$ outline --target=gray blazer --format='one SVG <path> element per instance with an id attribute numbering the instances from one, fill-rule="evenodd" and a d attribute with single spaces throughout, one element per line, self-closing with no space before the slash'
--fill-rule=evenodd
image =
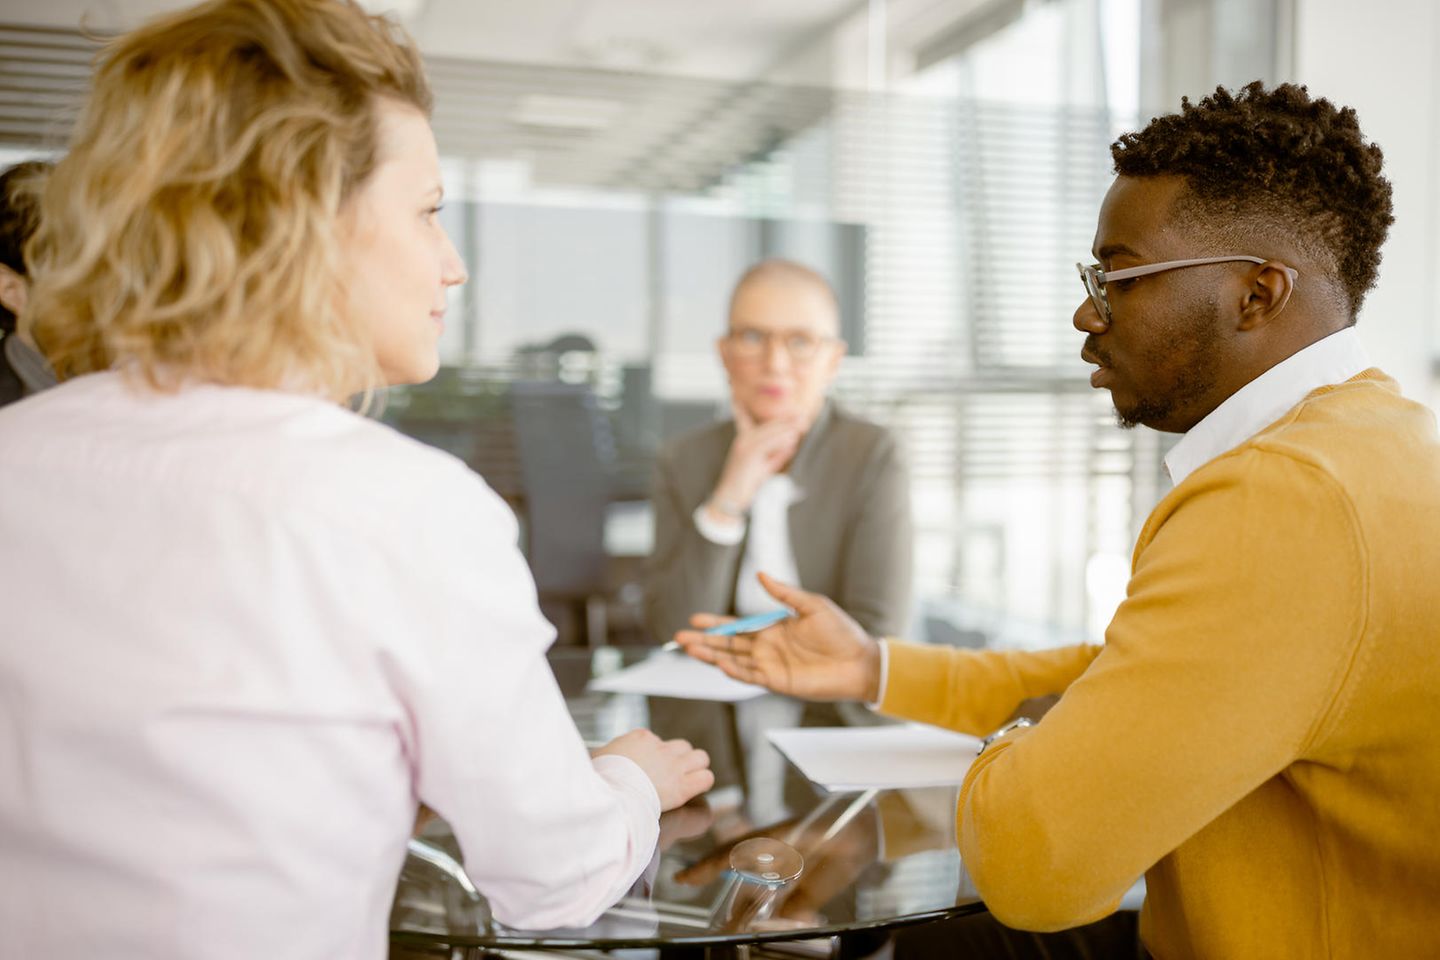
<path id="1" fill-rule="evenodd" d="M 894 436 L 882 426 L 857 418 L 828 402 L 796 453 L 789 472 L 802 497 L 789 508 L 788 525 L 801 588 L 829 596 L 874 636 L 903 634 L 911 604 L 913 536 L 908 473 Z M 646 572 L 646 605 L 650 632 L 657 642 L 667 641 L 696 612 L 731 613 L 745 542 L 727 547 L 711 543 L 694 527 L 693 512 L 712 494 L 735 434 L 733 421 L 727 420 L 692 431 L 666 444 L 657 457 L 653 488 L 655 544 Z"/>

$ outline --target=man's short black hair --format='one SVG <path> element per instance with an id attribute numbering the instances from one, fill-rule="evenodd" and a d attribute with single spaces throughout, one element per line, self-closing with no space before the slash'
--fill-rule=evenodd
<path id="1" fill-rule="evenodd" d="M 1187 214 L 1231 237 L 1282 235 L 1308 254 L 1344 291 L 1352 319 L 1377 278 L 1381 247 L 1394 220 L 1390 183 L 1382 174 L 1382 149 L 1364 139 L 1354 109 L 1337 107 L 1325 98 L 1310 98 L 1306 87 L 1285 83 L 1267 91 L 1259 81 L 1248 84 L 1236 95 L 1221 87 L 1195 105 L 1184 98 L 1180 113 L 1156 117 L 1141 131 L 1123 135 L 1111 147 L 1117 174 L 1128 177 L 1183 176 L 1188 188 L 1179 206 Z"/>
<path id="2" fill-rule="evenodd" d="M 0 175 L 0 263 L 24 277 L 29 275 L 23 257 L 23 247 L 38 226 L 38 204 L 33 192 L 34 181 L 49 171 L 50 164 L 39 161 L 26 161 L 13 166 Z M 0 305 L 0 330 L 7 334 L 15 330 L 16 317 L 7 309 Z"/>

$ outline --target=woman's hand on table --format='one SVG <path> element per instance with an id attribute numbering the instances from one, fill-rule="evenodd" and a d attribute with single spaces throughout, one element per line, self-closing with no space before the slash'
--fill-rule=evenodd
<path id="1" fill-rule="evenodd" d="M 710 760 L 706 751 L 696 748 L 684 739 L 662 740 L 648 729 L 636 729 L 620 736 L 592 752 L 592 756 L 619 755 L 634 761 L 650 779 L 659 797 L 662 811 L 674 810 L 713 786 L 714 776 L 709 768 Z"/>

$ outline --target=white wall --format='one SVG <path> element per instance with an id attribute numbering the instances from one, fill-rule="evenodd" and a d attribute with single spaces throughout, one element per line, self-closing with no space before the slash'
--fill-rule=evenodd
<path id="1" fill-rule="evenodd" d="M 1366 302 L 1359 321 L 1360 332 L 1377 364 L 1399 380 L 1408 396 L 1435 404 L 1434 365 L 1440 350 L 1440 55 L 1440 5 L 1433 0 L 1368 0 L 1362 7 L 1351 0 L 1295 0 L 1294 78 L 1308 85 L 1311 92 L 1356 108 L 1365 133 L 1384 150 L 1386 171 L 1394 186 L 1396 220 L 1385 248 L 1379 283 Z"/>

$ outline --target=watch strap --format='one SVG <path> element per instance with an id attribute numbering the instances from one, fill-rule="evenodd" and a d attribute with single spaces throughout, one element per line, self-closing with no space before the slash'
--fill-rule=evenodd
<path id="1" fill-rule="evenodd" d="M 982 738 L 980 748 L 977 752 L 977 756 L 981 754 L 995 741 L 1016 730 L 1034 726 L 1034 721 L 1025 717 L 1020 717 L 1005 724 L 990 734 Z"/>

